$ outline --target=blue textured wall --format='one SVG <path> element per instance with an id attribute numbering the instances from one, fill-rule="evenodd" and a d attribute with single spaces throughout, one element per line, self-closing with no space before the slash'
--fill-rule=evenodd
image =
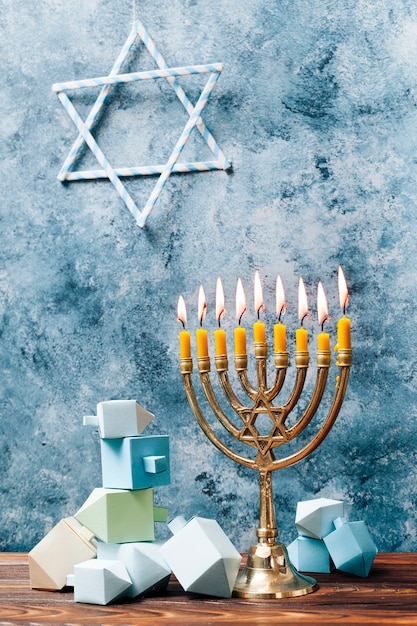
<path id="1" fill-rule="evenodd" d="M 100 400 L 136 398 L 157 416 L 148 432 L 171 435 L 173 485 L 156 490 L 157 501 L 170 507 L 170 514 L 214 516 L 242 551 L 253 541 L 258 513 L 257 475 L 232 463 L 210 445 L 197 426 L 184 396 L 178 365 L 177 297 L 182 292 L 188 305 L 190 331 L 197 326 L 196 302 L 199 283 L 204 283 L 209 304 L 206 328 L 214 329 L 214 282 L 222 275 L 228 312 L 223 325 L 232 339 L 236 277 L 242 276 L 249 306 L 245 325 L 253 324 L 252 283 L 255 269 L 259 269 L 264 286 L 269 340 L 274 322 L 274 284 L 279 272 L 286 286 L 289 310 L 285 319 L 290 337 L 297 326 L 297 279 L 303 275 L 314 311 L 317 280 L 322 279 L 329 298 L 332 341 L 339 312 L 336 283 L 337 265 L 343 265 L 349 284 L 354 362 L 348 393 L 340 417 L 325 443 L 308 459 L 273 476 L 277 514 L 282 540 L 293 539 L 296 501 L 320 496 L 345 499 L 350 519 L 365 519 L 380 550 L 416 550 L 416 347 L 415 326 L 416 280 L 417 8 L 413 0 L 327 0 L 317 3 L 294 0 L 172 0 L 168 2 L 137 2 L 136 11 L 171 66 L 221 61 L 225 68 L 203 117 L 233 165 L 233 171 L 171 176 L 144 230 L 139 229 L 109 181 L 61 184 L 55 178 L 77 132 L 51 88 L 51 83 L 106 74 L 112 66 L 132 25 L 132 3 L 104 0 L 38 1 L 35 9 L 22 0 L 0 2 L 0 45 L 3 77 L 0 92 L 1 191 L 0 300 L 0 547 L 4 550 L 28 550 L 62 517 L 74 513 L 101 479 L 97 433 L 82 427 L 82 414 L 91 414 Z M 166 160 L 187 117 L 165 82 L 116 89 L 97 128 L 97 139 L 114 165 L 149 164 Z M 144 206 L 156 179 L 134 179 L 126 184 L 140 207 Z M 155 65 L 143 46 L 136 45 L 128 70 L 152 69 Z M 183 160 L 208 158 L 207 148 L 194 136 L 185 150 Z M 198 96 L 202 78 L 181 79 L 192 100 Z M 75 100 L 85 114 L 97 91 L 89 91 Z M 84 154 L 83 168 L 97 167 L 91 154 Z M 312 347 L 318 330 L 316 322 L 309 327 Z"/>

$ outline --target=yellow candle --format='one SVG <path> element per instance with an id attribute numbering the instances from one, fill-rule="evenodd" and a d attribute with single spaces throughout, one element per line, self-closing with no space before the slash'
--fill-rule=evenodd
<path id="1" fill-rule="evenodd" d="M 196 330 L 196 336 L 197 356 L 198 358 L 203 357 L 208 357 L 208 332 L 205 328 L 200 328 Z"/>
<path id="2" fill-rule="evenodd" d="M 180 339 L 180 357 L 181 359 L 190 358 L 191 356 L 190 333 L 189 331 L 185 330 L 181 331 L 179 335 Z"/>
<path id="3" fill-rule="evenodd" d="M 296 329 L 296 351 L 305 352 L 309 351 L 308 350 L 308 332 L 305 328 L 301 327 L 302 328 Z"/>
<path id="4" fill-rule="evenodd" d="M 342 268 L 339 265 L 338 276 L 338 282 L 340 305 L 344 315 L 338 322 L 337 326 L 338 330 L 338 342 L 337 349 L 351 349 L 350 320 L 345 314 L 345 311 L 349 300 L 348 289 Z"/>
<path id="5" fill-rule="evenodd" d="M 287 352 L 286 341 L 286 326 L 281 321 L 281 315 L 286 313 L 286 307 L 285 294 L 281 278 L 278 274 L 276 284 L 276 313 L 278 317 L 278 323 L 274 325 L 274 349 L 275 353 L 283 352 Z"/>
<path id="6" fill-rule="evenodd" d="M 216 356 L 222 356 L 227 354 L 226 343 L 226 331 L 220 328 L 221 319 L 224 314 L 225 310 L 224 297 L 224 292 L 222 284 L 220 277 L 218 277 L 216 285 L 216 318 L 218 322 L 219 327 L 214 331 L 215 347 L 215 352 Z"/>
<path id="7" fill-rule="evenodd" d="M 327 300 L 322 282 L 320 280 L 318 284 L 317 298 L 318 320 L 319 324 L 321 325 L 322 331 L 318 336 L 318 351 L 330 351 L 330 335 L 324 332 L 323 329 L 324 323 L 330 321 L 330 319 L 328 316 L 328 309 Z"/>
<path id="8" fill-rule="evenodd" d="M 321 332 L 318 336 L 318 350 L 321 351 L 330 351 L 330 336 L 328 333 Z"/>
<path id="9" fill-rule="evenodd" d="M 265 334 L 265 324 L 262 322 L 258 321 L 256 322 L 255 322 L 253 327 L 254 331 L 254 342 L 257 343 L 265 343 L 266 339 Z"/>
<path id="10" fill-rule="evenodd" d="M 246 355 L 246 329 L 239 326 L 234 329 L 235 355 Z"/>
<path id="11" fill-rule="evenodd" d="M 338 349 L 351 349 L 350 319 L 345 316 L 340 318 L 337 325 L 338 331 Z"/>
<path id="12" fill-rule="evenodd" d="M 219 328 L 214 331 L 215 345 L 215 352 L 216 356 L 222 356 L 227 354 L 226 343 L 226 330 Z"/>
<path id="13" fill-rule="evenodd" d="M 177 313 L 177 319 L 183 326 L 183 330 L 179 333 L 180 347 L 180 359 L 187 359 L 191 358 L 190 332 L 185 330 L 185 325 L 187 321 L 186 309 L 184 299 L 182 295 L 180 295 L 178 300 Z"/>
<path id="14" fill-rule="evenodd" d="M 274 325 L 274 351 L 277 353 L 282 352 L 286 352 L 286 326 L 280 322 Z"/>

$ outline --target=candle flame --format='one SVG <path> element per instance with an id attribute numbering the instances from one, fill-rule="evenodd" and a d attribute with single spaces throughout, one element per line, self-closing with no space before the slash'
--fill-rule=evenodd
<path id="1" fill-rule="evenodd" d="M 298 295 L 298 316 L 302 323 L 304 317 L 309 316 L 308 307 L 307 296 L 304 284 L 302 277 L 301 276 L 299 280 Z"/>
<path id="2" fill-rule="evenodd" d="M 341 308 L 344 313 L 348 303 L 349 298 L 347 284 L 345 278 L 342 268 L 339 265 L 338 272 L 338 279 L 339 299 Z"/>
<path id="3" fill-rule="evenodd" d="M 327 301 L 325 293 L 322 282 L 320 280 L 318 284 L 317 297 L 318 323 L 322 326 L 328 319 L 328 308 Z"/>
<path id="4" fill-rule="evenodd" d="M 246 311 L 246 301 L 244 292 L 242 282 L 239 277 L 237 281 L 236 294 L 236 316 L 240 325 L 240 321 L 243 315 Z"/>
<path id="5" fill-rule="evenodd" d="M 184 327 L 187 322 L 186 308 L 184 299 L 182 295 L 180 295 L 178 300 L 177 313 L 177 320 L 182 323 Z"/>
<path id="6" fill-rule="evenodd" d="M 224 292 L 222 282 L 218 276 L 216 286 L 216 318 L 219 324 L 222 317 L 225 311 L 225 307 Z"/>
<path id="7" fill-rule="evenodd" d="M 283 313 L 284 315 L 286 311 L 286 307 L 285 294 L 281 278 L 278 274 L 276 284 L 276 312 L 279 318 Z"/>
<path id="8" fill-rule="evenodd" d="M 203 287 L 200 284 L 198 299 L 198 319 L 200 323 L 201 324 L 206 315 L 207 304 Z"/>
<path id="9" fill-rule="evenodd" d="M 255 311 L 259 314 L 260 309 L 264 307 L 263 298 L 262 287 L 260 279 L 259 272 L 257 271 L 255 272 L 254 287 L 254 295 Z"/>

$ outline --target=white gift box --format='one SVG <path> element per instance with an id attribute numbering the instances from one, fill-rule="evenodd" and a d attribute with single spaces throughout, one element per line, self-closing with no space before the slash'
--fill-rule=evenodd
<path id="1" fill-rule="evenodd" d="M 125 566 L 122 562 L 115 560 L 94 560 L 81 563 L 74 566 L 74 574 L 67 577 L 67 584 L 74 587 L 74 602 L 105 605 L 125 595 L 127 590 L 131 587 L 131 580 Z"/>
<path id="2" fill-rule="evenodd" d="M 100 437 L 112 439 L 140 435 L 146 427 L 153 419 L 154 415 L 148 411 L 135 400 L 112 400 L 97 403 L 97 416 L 84 416 L 83 421 L 84 425 L 98 427 Z"/>
<path id="3" fill-rule="evenodd" d="M 241 556 L 215 520 L 195 517 L 186 523 L 183 517 L 173 519 L 169 526 L 174 535 L 161 546 L 161 554 L 167 562 L 185 591 L 221 597 L 231 597 L 241 561 Z"/>
<path id="4" fill-rule="evenodd" d="M 114 559 L 119 560 L 124 563 L 132 581 L 132 585 L 125 595 L 133 597 L 158 590 L 161 591 L 165 589 L 169 581 L 171 569 L 161 554 L 159 542 L 138 542 L 119 544 L 113 544 L 98 542 L 98 559 Z"/>

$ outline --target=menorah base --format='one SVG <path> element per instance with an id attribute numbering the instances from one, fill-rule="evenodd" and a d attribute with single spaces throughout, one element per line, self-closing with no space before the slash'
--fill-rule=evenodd
<path id="1" fill-rule="evenodd" d="M 250 547 L 246 565 L 237 578 L 232 596 L 246 598 L 281 598 L 301 596 L 314 592 L 318 586 L 316 580 L 310 577 L 299 574 L 292 565 L 289 559 L 286 547 L 281 543 L 270 545 L 266 543 L 259 543 Z"/>

